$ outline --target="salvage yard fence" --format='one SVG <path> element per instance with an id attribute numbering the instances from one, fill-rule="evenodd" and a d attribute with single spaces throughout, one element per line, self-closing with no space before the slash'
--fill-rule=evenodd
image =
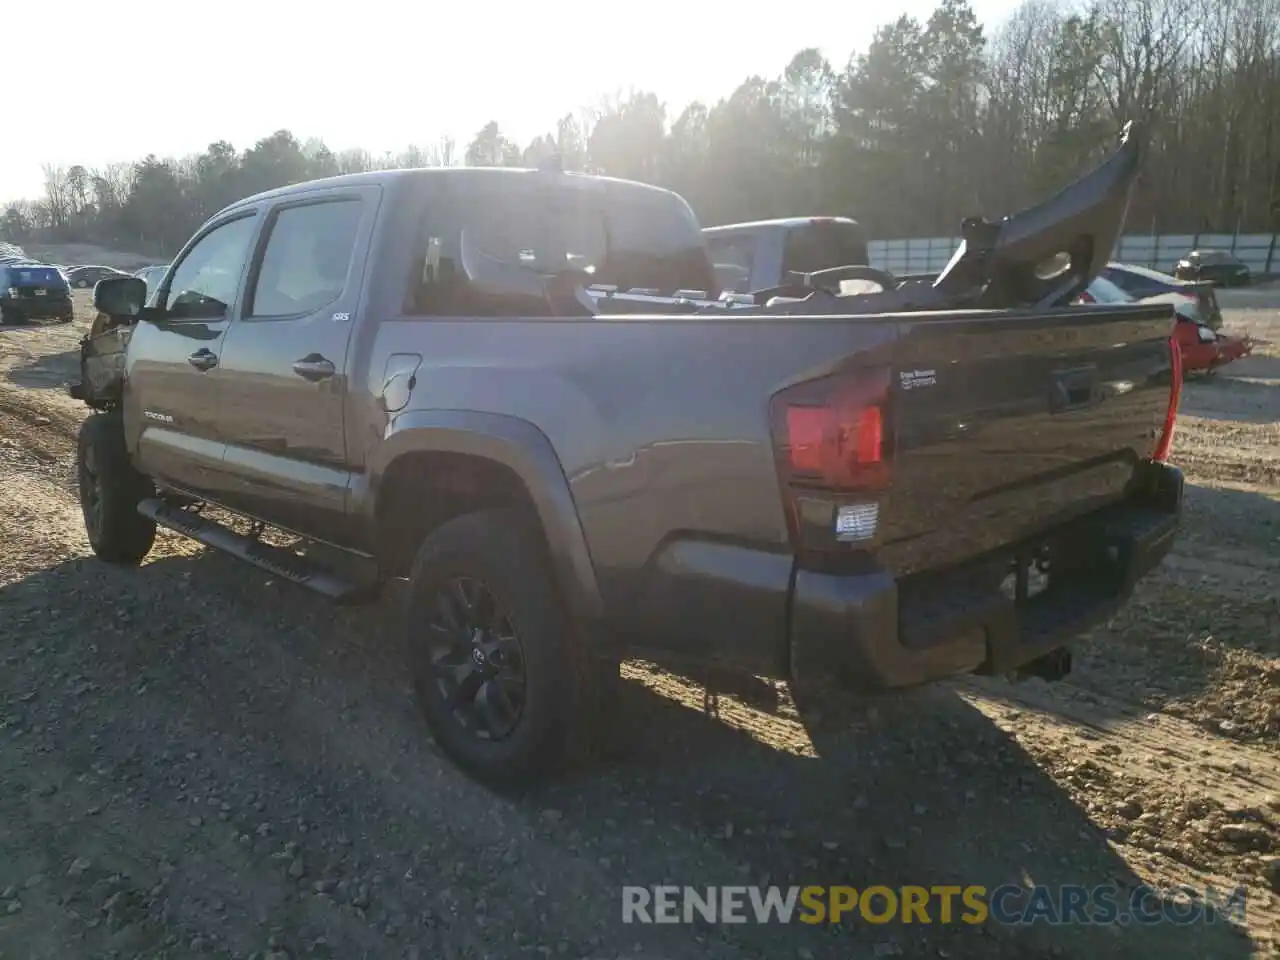
<path id="1" fill-rule="evenodd" d="M 1132 234 L 1121 237 L 1112 260 L 1142 266 L 1170 273 L 1179 259 L 1195 249 L 1228 250 L 1247 265 L 1253 275 L 1280 273 L 1280 234 L 1203 234 L 1154 235 Z M 868 249 L 870 264 L 898 275 L 937 272 L 943 269 L 961 241 L 959 237 L 871 241 Z"/>
<path id="2" fill-rule="evenodd" d="M 1280 234 L 1203 234 L 1166 235 L 1132 234 L 1122 236 L 1111 259 L 1171 273 L 1177 261 L 1194 249 L 1228 250 L 1247 265 L 1254 276 L 1280 273 Z M 872 265 L 898 275 L 936 273 L 943 269 L 961 241 L 958 236 L 880 241 L 871 241 L 868 245 L 868 258 Z M 0 241 L 0 256 L 25 256 L 20 245 Z"/>

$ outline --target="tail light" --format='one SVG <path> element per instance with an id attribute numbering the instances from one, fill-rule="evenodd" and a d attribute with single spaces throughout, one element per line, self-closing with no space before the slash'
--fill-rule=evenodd
<path id="1" fill-rule="evenodd" d="M 1087 291 L 1083 291 L 1078 298 L 1078 302 L 1088 304 L 1096 303 L 1096 299 L 1092 294 Z"/>
<path id="2" fill-rule="evenodd" d="M 867 547 L 876 537 L 882 496 L 889 486 L 891 443 L 889 416 L 890 370 L 883 368 L 856 370 L 799 384 L 777 393 L 771 401 L 771 423 L 780 477 L 794 544 L 802 554 L 848 553 L 852 547 Z"/>
<path id="3" fill-rule="evenodd" d="M 1171 452 L 1182 383 L 1182 360 L 1181 347 L 1176 338 L 1171 336 L 1169 343 L 1171 366 L 1171 381 L 1169 398 L 1163 428 L 1152 456 L 1153 461 L 1166 462 Z"/>

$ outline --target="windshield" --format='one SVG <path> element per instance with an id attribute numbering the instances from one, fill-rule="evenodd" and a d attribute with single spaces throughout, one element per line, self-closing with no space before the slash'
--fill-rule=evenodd
<path id="1" fill-rule="evenodd" d="M 1218 251 L 1211 250 L 1199 252 L 1198 257 L 1202 264 L 1233 264 L 1238 262 L 1234 256 L 1224 251 Z"/>
<path id="2" fill-rule="evenodd" d="M 1097 303 L 1123 303 L 1133 301 L 1135 298 L 1111 281 L 1099 275 L 1088 287 L 1088 292 Z"/>

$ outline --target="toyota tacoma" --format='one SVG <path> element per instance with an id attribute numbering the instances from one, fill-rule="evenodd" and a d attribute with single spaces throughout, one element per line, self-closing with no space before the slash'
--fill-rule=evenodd
<path id="1" fill-rule="evenodd" d="M 527 785 L 584 754 L 622 659 L 640 655 L 789 681 L 801 707 L 850 691 L 887 691 L 967 673 L 1062 676 L 1073 636 L 1111 616 L 1169 549 L 1180 519 L 1182 476 L 1168 461 L 1181 379 L 1169 304 L 1080 308 L 1072 303 L 1105 265 L 1122 225 L 1142 152 L 1131 131 L 1108 161 L 1041 204 L 997 221 L 967 220 L 953 261 L 933 282 L 903 281 L 862 265 L 880 292 L 842 296 L 814 275 L 746 295 L 719 297 L 698 220 L 681 197 L 656 187 L 557 169 L 420 169 L 352 175 L 288 186 L 236 202 L 204 224 L 175 259 L 152 300 L 140 278 L 102 279 L 93 292 L 101 320 L 81 344 L 82 379 L 70 391 L 95 409 L 79 433 L 78 481 L 88 539 L 100 559 L 139 565 L 162 525 L 341 602 L 367 600 L 391 579 L 407 580 L 402 630 L 411 681 L 427 726 L 454 763 L 491 785 Z M 267 526 L 329 549 L 304 552 L 264 541 Z"/>

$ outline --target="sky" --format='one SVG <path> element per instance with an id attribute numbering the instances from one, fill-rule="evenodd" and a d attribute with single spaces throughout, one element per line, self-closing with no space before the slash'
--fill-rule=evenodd
<path id="1" fill-rule="evenodd" d="M 462 149 L 483 124 L 494 119 L 508 137 L 522 143 L 551 130 L 559 117 L 631 89 L 654 91 L 673 114 L 692 100 L 717 101 L 751 73 L 776 77 L 797 50 L 816 45 L 839 68 L 869 43 L 876 27 L 906 13 L 925 20 L 934 0 L 892 0 L 872 6 L 852 0 L 802 0 L 797 4 L 714 0 L 653 0 L 616 6 L 605 0 L 469 0 L 439 4 L 386 0 L 310 0 L 112 0 L 57 0 L 40 8 L 36 41 L 25 47 L 15 36 L 24 17 L 10 18 L 2 65 L 11 98 L 22 92 L 21 137 L 5 137 L 0 149 L 0 202 L 43 193 L 42 164 L 94 166 L 195 153 L 222 138 L 241 150 L 282 127 L 302 140 L 317 136 L 335 151 L 359 146 L 377 154 L 452 136 Z M 1009 16 L 1017 0 L 970 0 L 988 30 Z M 60 25 L 56 43 L 48 43 L 48 16 Z M 62 114 L 35 108 L 31 100 L 60 105 Z"/>

